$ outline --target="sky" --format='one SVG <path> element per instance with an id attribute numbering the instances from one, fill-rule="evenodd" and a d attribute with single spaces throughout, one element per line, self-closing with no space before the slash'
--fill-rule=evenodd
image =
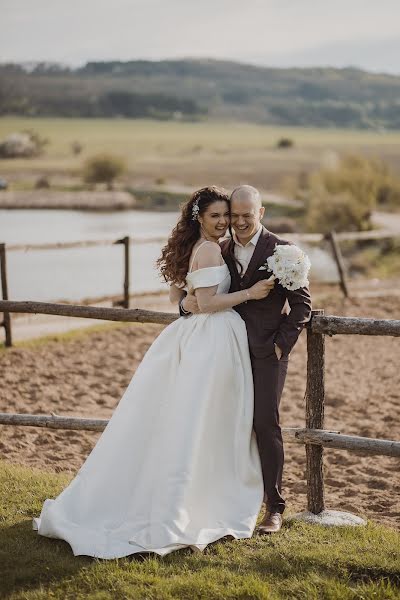
<path id="1" fill-rule="evenodd" d="M 400 74 L 400 0 L 207 0 L 0 0 L 0 62 L 51 61 L 77 66 L 92 60 L 115 60 L 195 58 L 210 58 L 234 60 L 268 66 L 355 66 L 368 70 Z"/>

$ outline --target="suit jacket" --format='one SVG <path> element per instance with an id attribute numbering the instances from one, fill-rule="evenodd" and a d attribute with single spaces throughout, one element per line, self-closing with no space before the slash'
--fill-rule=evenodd
<path id="1" fill-rule="evenodd" d="M 296 290 L 287 290 L 275 280 L 275 285 L 267 297 L 261 300 L 250 300 L 234 307 L 246 323 L 250 351 L 255 357 L 262 358 L 275 354 L 274 342 L 280 347 L 284 356 L 288 356 L 306 323 L 310 320 L 312 307 L 310 293 L 308 287 L 303 287 Z M 258 270 L 273 253 L 276 244 L 291 244 L 294 243 L 279 237 L 263 227 L 262 231 L 247 269 L 242 279 L 239 273 L 233 255 L 234 243 L 232 239 L 222 240 L 221 245 L 222 255 L 229 268 L 231 276 L 231 282 L 230 293 L 248 288 L 260 280 L 268 278 L 271 274 L 270 270 Z M 289 314 L 282 314 L 282 310 L 287 298 L 291 310 Z"/>

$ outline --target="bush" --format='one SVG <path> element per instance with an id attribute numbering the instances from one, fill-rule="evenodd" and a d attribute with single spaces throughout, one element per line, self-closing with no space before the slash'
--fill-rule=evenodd
<path id="1" fill-rule="evenodd" d="M 0 143 L 0 158 L 27 158 L 39 156 L 43 153 L 44 147 L 50 142 L 45 138 L 41 137 L 38 133 L 32 130 L 24 130 L 24 131 L 11 134 Z"/>
<path id="2" fill-rule="evenodd" d="M 277 148 L 281 148 L 285 149 L 286 148 L 290 148 L 294 146 L 294 142 L 292 139 L 288 138 L 280 138 L 276 144 Z"/>
<path id="3" fill-rule="evenodd" d="M 114 180 L 126 170 L 125 162 L 119 157 L 108 154 L 99 154 L 90 158 L 85 162 L 83 170 L 83 178 L 86 183 L 90 184 L 103 183 L 107 184 L 108 189 L 112 189 Z"/>
<path id="4" fill-rule="evenodd" d="M 351 155 L 342 158 L 336 168 L 323 168 L 299 182 L 296 197 L 304 199 L 307 212 L 306 217 L 306 225 L 309 231 L 316 231 L 325 233 L 333 229 L 337 231 L 367 230 L 372 228 L 371 217 L 373 211 L 377 205 L 400 203 L 400 182 L 391 175 L 387 166 L 382 161 Z"/>
<path id="5" fill-rule="evenodd" d="M 346 257 L 350 276 L 359 275 L 366 276 L 370 278 L 378 277 L 376 278 L 400 277 L 400 240 L 396 238 L 388 238 L 380 240 L 368 240 L 356 243 L 349 254 Z"/>
<path id="6" fill-rule="evenodd" d="M 76 141 L 73 141 L 71 145 L 71 150 L 74 155 L 78 155 L 82 152 L 83 148 L 82 144 L 80 142 Z"/>
<path id="7" fill-rule="evenodd" d="M 370 218 L 372 211 L 370 206 L 357 201 L 352 196 L 350 192 L 346 191 L 340 193 L 330 194 L 325 190 L 321 189 L 319 194 L 311 199 L 308 209 L 306 219 L 307 230 L 317 232 L 326 233 L 332 230 L 339 231 L 355 231 L 372 229 Z"/>
<path id="8" fill-rule="evenodd" d="M 400 180 L 393 177 L 389 175 L 387 179 L 379 188 L 377 196 L 377 202 L 381 209 L 386 209 L 400 209 Z"/>
<path id="9" fill-rule="evenodd" d="M 42 176 L 38 178 L 35 183 L 35 189 L 46 189 L 50 188 L 50 184 L 49 180 L 46 176 Z"/>

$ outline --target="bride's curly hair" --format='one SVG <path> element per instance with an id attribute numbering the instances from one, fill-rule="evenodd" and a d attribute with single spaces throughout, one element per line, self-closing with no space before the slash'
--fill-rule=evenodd
<path id="1" fill-rule="evenodd" d="M 209 186 L 198 190 L 192 195 L 190 199 L 181 205 L 181 215 L 168 240 L 166 245 L 162 248 L 161 256 L 156 260 L 156 265 L 165 281 L 179 285 L 185 284 L 189 265 L 189 261 L 192 251 L 194 245 L 200 236 L 200 224 L 197 218 L 193 218 L 192 210 L 195 203 L 199 204 L 197 216 L 202 215 L 211 204 L 217 201 L 226 201 L 229 208 L 230 204 L 229 195 L 225 189 L 214 186 Z"/>

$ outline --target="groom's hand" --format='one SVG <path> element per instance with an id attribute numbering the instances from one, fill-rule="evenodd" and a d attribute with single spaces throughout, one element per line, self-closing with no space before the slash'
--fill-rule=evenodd
<path id="1" fill-rule="evenodd" d="M 196 296 L 193 294 L 188 293 L 184 299 L 183 299 L 181 304 L 184 310 L 193 314 L 196 314 L 200 312 L 197 301 Z"/>

